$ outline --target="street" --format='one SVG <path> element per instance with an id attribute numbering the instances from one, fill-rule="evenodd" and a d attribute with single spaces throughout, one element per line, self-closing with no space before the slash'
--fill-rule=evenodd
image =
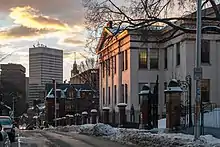
<path id="1" fill-rule="evenodd" d="M 108 147 L 112 146 L 117 147 L 130 147 L 127 145 L 123 145 L 110 141 L 99 138 L 78 134 L 72 134 L 58 133 L 39 130 L 34 130 L 28 131 L 24 130 L 26 131 L 19 131 L 19 135 L 16 142 L 12 144 L 12 147 Z"/>

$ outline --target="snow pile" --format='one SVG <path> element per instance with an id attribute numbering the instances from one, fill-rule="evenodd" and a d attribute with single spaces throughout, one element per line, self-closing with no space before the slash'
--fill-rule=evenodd
<path id="1" fill-rule="evenodd" d="M 140 146 L 148 146 L 157 147 L 161 146 L 166 147 L 174 146 L 195 147 L 211 147 L 215 146 L 216 147 L 220 147 L 220 140 L 213 137 L 213 136 L 209 135 L 201 136 L 197 141 L 193 141 L 194 137 L 193 135 L 189 135 L 178 133 L 159 133 L 155 131 L 149 130 L 130 129 L 120 128 L 114 128 L 109 125 L 108 125 L 100 123 L 98 124 L 90 124 L 75 126 L 58 127 L 57 126 L 56 131 L 73 133 L 81 133 L 89 135 L 98 136 L 102 136 L 102 137 L 107 139 L 125 144 L 134 144 Z"/>
<path id="2" fill-rule="evenodd" d="M 117 132 L 116 128 L 111 127 L 110 125 L 107 125 L 100 123 L 93 125 L 87 125 L 85 128 L 85 125 L 81 125 L 80 128 L 80 133 L 91 135 L 98 136 L 109 136 L 117 133 Z"/>

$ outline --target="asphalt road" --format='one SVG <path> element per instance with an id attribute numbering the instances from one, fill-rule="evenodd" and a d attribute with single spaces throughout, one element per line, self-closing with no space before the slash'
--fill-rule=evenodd
<path id="1" fill-rule="evenodd" d="M 111 141 L 102 139 L 100 138 L 94 137 L 78 134 L 72 134 L 64 133 L 50 132 L 38 130 L 33 130 L 31 131 L 19 131 L 19 135 L 17 140 L 18 141 L 14 143 L 13 142 L 12 147 L 132 147 L 127 145 L 122 145 Z"/>

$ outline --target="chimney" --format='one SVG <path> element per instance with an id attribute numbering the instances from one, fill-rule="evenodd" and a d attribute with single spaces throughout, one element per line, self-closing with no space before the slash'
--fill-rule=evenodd
<path id="1" fill-rule="evenodd" d="M 113 28 L 112 27 L 113 22 L 111 21 L 110 20 L 107 24 L 108 29 L 109 28 Z"/>

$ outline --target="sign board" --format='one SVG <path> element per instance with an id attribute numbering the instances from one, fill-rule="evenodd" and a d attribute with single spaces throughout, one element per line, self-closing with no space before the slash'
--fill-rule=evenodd
<path id="1" fill-rule="evenodd" d="M 194 80 L 201 80 L 202 78 L 202 68 L 201 67 L 199 68 L 194 68 Z"/>

